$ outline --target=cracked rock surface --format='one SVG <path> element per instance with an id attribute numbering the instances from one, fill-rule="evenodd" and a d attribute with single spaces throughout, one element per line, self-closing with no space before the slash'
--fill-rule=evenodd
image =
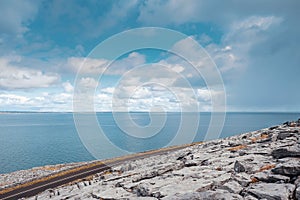
<path id="1" fill-rule="evenodd" d="M 56 173 L 71 169 L 72 168 L 81 166 L 85 164 L 91 163 L 93 162 L 79 162 L 77 163 L 71 163 L 54 165 L 50 165 L 39 167 L 35 167 L 31 169 L 26 170 L 22 170 L 4 174 L 0 174 L 0 189 L 2 189 L 13 186 L 30 181 L 34 180 L 41 177 L 49 176 Z"/>
<path id="2" fill-rule="evenodd" d="M 118 166 L 112 167 L 112 170 L 97 174 L 89 180 L 82 181 L 45 191 L 38 195 L 28 199 L 143 199 L 185 199 L 189 200 L 194 199 L 205 199 L 209 200 L 220 199 L 231 200 L 238 199 L 260 199 L 277 200 L 300 199 L 300 164 L 299 151 L 300 147 L 299 142 L 300 120 L 294 122 L 290 122 L 277 126 L 247 133 L 222 139 L 214 140 L 188 147 L 184 149 L 160 155 L 128 162 Z"/>

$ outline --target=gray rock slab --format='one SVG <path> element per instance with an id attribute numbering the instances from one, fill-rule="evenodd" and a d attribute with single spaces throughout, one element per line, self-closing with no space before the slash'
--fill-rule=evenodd
<path id="1" fill-rule="evenodd" d="M 252 185 L 246 190 L 248 194 L 260 199 L 277 200 L 287 200 L 292 198 L 294 190 L 295 190 L 295 185 L 291 184 L 286 184 L 266 183 L 258 183 Z"/>

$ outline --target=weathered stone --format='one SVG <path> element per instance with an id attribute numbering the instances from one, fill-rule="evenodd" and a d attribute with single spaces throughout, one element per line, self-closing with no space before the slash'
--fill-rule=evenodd
<path id="1" fill-rule="evenodd" d="M 186 161 L 184 164 L 185 167 L 188 167 L 197 166 L 197 163 L 193 161 Z"/>
<path id="2" fill-rule="evenodd" d="M 202 166 L 206 166 L 210 164 L 210 161 L 208 159 L 204 159 L 206 160 L 201 161 L 200 165 Z"/>
<path id="3" fill-rule="evenodd" d="M 288 121 L 287 121 L 282 124 L 288 126 L 289 126 L 290 122 Z"/>
<path id="4" fill-rule="evenodd" d="M 245 172 L 245 168 L 239 161 L 235 161 L 234 167 L 234 171 L 238 173 L 243 172 Z"/>
<path id="5" fill-rule="evenodd" d="M 273 126 L 269 128 L 269 130 L 273 130 L 278 128 L 280 126 Z"/>
<path id="6" fill-rule="evenodd" d="M 135 189 L 135 191 L 138 197 L 140 196 L 143 197 L 150 196 L 151 194 L 150 190 L 144 185 L 143 184 L 139 184 Z"/>
<path id="7" fill-rule="evenodd" d="M 231 179 L 231 173 L 225 173 L 223 174 L 218 176 L 212 179 L 214 183 L 214 185 L 222 185 L 227 182 Z"/>
<path id="8" fill-rule="evenodd" d="M 250 195 L 245 195 L 244 198 L 244 200 L 258 200 L 258 199 Z"/>
<path id="9" fill-rule="evenodd" d="M 243 188 L 240 184 L 235 181 L 230 181 L 228 182 L 218 188 L 221 189 L 229 191 L 227 192 L 239 194 L 242 190 Z"/>
<path id="10" fill-rule="evenodd" d="M 152 196 L 159 199 L 163 197 L 163 194 L 162 196 L 160 192 L 155 192 L 150 195 Z"/>
<path id="11" fill-rule="evenodd" d="M 299 200 L 300 198 L 300 188 L 299 185 L 296 189 L 295 194 L 296 199 Z"/>
<path id="12" fill-rule="evenodd" d="M 279 133 L 278 134 L 277 139 L 282 140 L 286 139 L 286 138 L 294 136 L 295 135 L 289 132 L 281 132 Z"/>
<path id="13" fill-rule="evenodd" d="M 134 169 L 132 165 L 129 163 L 130 164 L 123 165 L 120 170 L 122 172 L 129 171 Z"/>
<path id="14" fill-rule="evenodd" d="M 271 153 L 271 154 L 273 157 L 274 158 L 278 159 L 288 157 L 300 157 L 300 153 L 298 149 L 293 150 L 289 150 L 282 148 L 274 150 Z"/>
<path id="15" fill-rule="evenodd" d="M 266 183 L 258 183 L 250 186 L 246 191 L 248 194 L 260 199 L 277 200 L 285 200 L 290 199 L 293 197 L 293 193 L 295 189 L 295 186 L 291 184 L 284 184 Z"/>
<path id="16" fill-rule="evenodd" d="M 276 174 L 272 174 L 268 172 L 261 172 L 254 174 L 253 177 L 260 181 L 267 182 L 267 183 L 284 182 L 286 183 L 290 181 L 290 178 L 286 176 Z"/>
<path id="17" fill-rule="evenodd" d="M 290 162 L 283 163 L 276 166 L 276 168 L 272 169 L 272 172 L 276 174 L 279 174 L 289 176 L 296 176 L 300 175 L 300 162 L 298 161 L 288 161 Z"/>
<path id="18" fill-rule="evenodd" d="M 251 179 L 250 175 L 243 172 L 242 173 L 236 174 L 232 176 L 232 179 L 238 182 L 241 186 L 246 187 L 250 184 L 251 180 Z"/>
<path id="19" fill-rule="evenodd" d="M 297 187 L 300 186 L 300 176 L 294 178 L 294 183 Z"/>
<path id="20" fill-rule="evenodd" d="M 247 154 L 245 151 L 239 151 L 239 156 L 243 156 Z"/>
<path id="21" fill-rule="evenodd" d="M 262 139 L 256 141 L 256 143 L 263 143 L 272 141 L 272 135 L 269 135 L 269 137 Z"/>
<path id="22" fill-rule="evenodd" d="M 158 175 L 157 171 L 151 171 L 153 172 L 145 173 L 141 174 L 135 177 L 132 181 L 133 182 L 138 182 L 146 179 L 150 179 L 154 177 L 158 176 Z"/>
<path id="23" fill-rule="evenodd" d="M 175 160 L 185 160 L 186 158 L 185 157 L 192 154 L 191 151 L 187 151 L 189 152 L 186 152 L 178 156 L 179 157 Z"/>
<path id="24" fill-rule="evenodd" d="M 237 194 L 232 194 L 227 191 L 218 189 L 214 191 L 213 191 L 197 192 L 188 193 L 182 194 L 176 194 L 172 196 L 168 196 L 164 198 L 161 199 L 164 200 L 238 200 L 243 199 L 242 196 L 241 196 Z"/>
<path id="25" fill-rule="evenodd" d="M 97 192 L 97 193 L 95 192 L 93 193 L 96 198 L 99 199 L 118 199 L 122 197 L 132 197 L 133 195 L 133 194 L 126 191 L 122 188 L 110 188 L 106 190 L 101 192 Z"/>

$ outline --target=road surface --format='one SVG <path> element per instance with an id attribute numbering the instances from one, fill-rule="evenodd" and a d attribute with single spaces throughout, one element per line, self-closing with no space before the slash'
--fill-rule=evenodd
<path id="1" fill-rule="evenodd" d="M 114 166 L 119 165 L 125 162 L 139 159 L 144 158 L 151 156 L 164 154 L 169 152 L 174 151 L 185 148 L 194 144 L 188 144 L 190 145 L 185 145 L 172 147 L 140 153 L 122 157 L 101 162 L 90 166 L 88 165 L 84 169 L 80 169 L 76 171 L 67 172 L 61 175 L 52 177 L 46 179 L 42 178 L 38 181 L 30 183 L 25 183 L 16 187 L 8 188 L 10 189 L 5 189 L 0 191 L 0 199 L 6 200 L 7 199 L 16 199 L 24 197 L 30 197 L 35 195 L 48 189 L 55 188 L 62 185 L 66 184 L 79 179 L 83 179 L 87 177 L 106 170 L 110 170 L 110 166 Z"/>

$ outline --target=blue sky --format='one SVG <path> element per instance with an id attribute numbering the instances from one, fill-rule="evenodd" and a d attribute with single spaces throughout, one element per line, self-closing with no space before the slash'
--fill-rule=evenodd
<path id="1" fill-rule="evenodd" d="M 110 62 L 104 58 L 85 59 L 98 44 L 113 35 L 126 30 L 143 27 L 163 27 L 181 32 L 189 36 L 201 44 L 216 64 L 222 76 L 226 92 L 226 107 L 228 111 L 277 111 L 300 112 L 300 81 L 299 77 L 300 71 L 300 28 L 299 24 L 300 16 L 300 2 L 296 0 L 277 1 L 269 0 L 233 1 L 172 0 L 160 1 L 139 1 L 135 0 L 115 1 L 78 0 L 68 1 L 53 0 L 45 1 L 25 0 L 21 1 L 13 0 L 1 0 L 0 5 L 0 92 L 0 111 L 7 111 L 17 110 L 22 111 L 73 111 L 72 103 L 75 77 L 82 62 L 86 60 L 86 66 L 85 73 L 92 74 L 100 70 L 102 63 Z M 178 73 L 182 73 L 187 76 L 196 97 L 191 97 L 185 92 L 185 88 L 174 82 L 174 77 L 165 76 L 165 81 L 171 82 L 176 91 L 178 96 L 184 98 L 184 104 L 198 104 L 201 111 L 211 111 L 211 98 L 218 98 L 220 91 L 212 91 L 202 84 L 203 80 L 195 78 L 187 72 L 185 63 L 166 52 L 155 50 L 142 50 L 127 53 L 117 60 L 109 73 L 104 76 L 102 80 L 98 80 L 91 77 L 83 77 L 78 81 L 88 87 L 94 87 L 98 86 L 95 95 L 95 110 L 100 111 L 111 111 L 115 85 L 125 72 L 139 65 L 144 65 L 150 63 L 161 63 Z M 123 88 L 123 92 L 127 93 L 129 88 L 132 93 L 129 106 L 131 110 L 149 110 L 155 103 L 167 110 L 176 111 L 181 107 L 173 93 L 165 88 L 154 85 L 145 85 L 132 79 L 130 87 Z M 153 82 L 158 81 L 152 77 L 147 79 Z M 152 73 L 168 73 L 163 70 Z M 137 77 L 142 74 L 135 73 Z M 134 85 L 139 87 L 131 89 Z"/>

